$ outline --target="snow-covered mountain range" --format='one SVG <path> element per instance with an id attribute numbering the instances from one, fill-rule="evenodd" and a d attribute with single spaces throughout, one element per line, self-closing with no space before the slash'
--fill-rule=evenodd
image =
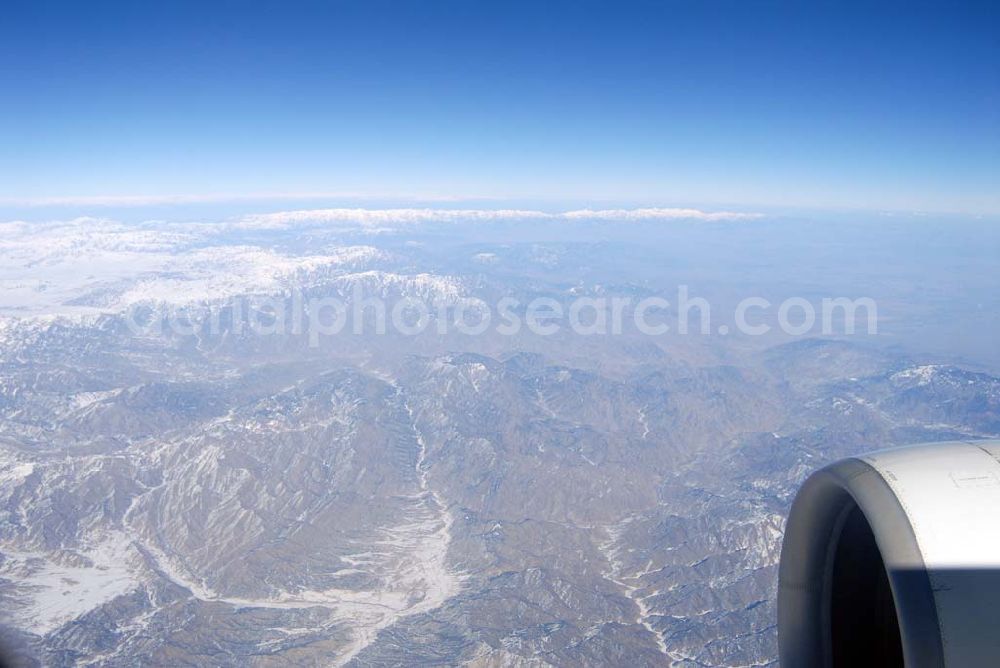
<path id="1" fill-rule="evenodd" d="M 768 338 L 521 335 L 336 335 L 311 346 L 304 332 L 237 332 L 229 323 L 213 331 L 137 333 L 126 327 L 128 309 L 161 304 L 210 308 L 234 297 L 303 294 L 352 300 L 358 295 L 441 300 L 652 294 L 684 274 L 702 280 L 707 295 L 745 288 L 747 272 L 707 266 L 675 240 L 692 236 L 721 242 L 758 224 L 755 219 L 681 221 L 679 215 L 513 215 L 458 226 L 462 215 L 359 216 L 327 212 L 247 217 L 221 223 L 122 223 L 98 220 L 4 224 L 0 251 L 0 647 L 11 665 L 433 665 L 512 666 L 648 665 L 721 666 L 776 664 L 774 582 L 785 514 L 797 486 L 810 471 L 838 457 L 906 442 L 1000 436 L 1000 379 L 988 364 L 916 351 L 920 344 L 889 328 L 890 340 L 841 337 Z M 920 313 L 927 304 L 895 295 L 896 312 Z M 797 290 L 817 291 L 816 283 L 801 277 Z"/>

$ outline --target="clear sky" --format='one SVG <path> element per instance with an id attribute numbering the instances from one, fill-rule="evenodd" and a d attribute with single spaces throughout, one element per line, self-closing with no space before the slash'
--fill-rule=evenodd
<path id="1" fill-rule="evenodd" d="M 7 202 L 53 197 L 255 195 L 281 193 L 339 193 L 377 196 L 630 201 L 643 204 L 781 206 L 1000 213 L 1000 12 L 996 4 L 789 4 L 678 2 L 421 1 L 297 2 L 43 2 L 18 0 L 5 4 L 0 25 L 0 198 Z"/>

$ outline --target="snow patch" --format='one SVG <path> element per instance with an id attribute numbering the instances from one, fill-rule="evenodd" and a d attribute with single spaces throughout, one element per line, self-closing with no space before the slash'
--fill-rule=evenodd
<path id="1" fill-rule="evenodd" d="M 26 631 L 43 635 L 122 595 L 134 590 L 140 583 L 129 564 L 137 556 L 130 540 L 120 532 L 106 534 L 103 541 L 88 548 L 62 553 L 26 552 L 5 549 L 0 550 L 3 560 L 0 570 L 0 575 L 13 583 L 12 597 L 16 603 L 6 612 L 12 624 Z"/>

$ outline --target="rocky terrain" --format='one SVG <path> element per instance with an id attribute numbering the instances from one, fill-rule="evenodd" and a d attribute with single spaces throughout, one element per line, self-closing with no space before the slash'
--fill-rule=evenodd
<path id="1" fill-rule="evenodd" d="M 465 298 L 650 294 L 678 268 L 640 260 L 624 270 L 622 250 L 603 240 L 506 239 L 492 226 L 444 247 L 440 230 L 382 229 L 397 219 L 375 216 L 357 228 L 302 214 L 212 226 L 131 227 L 103 220 L 10 230 L 0 248 L 4 278 L 0 356 L 0 645 L 10 665 L 176 665 L 763 666 L 776 664 L 774 592 L 784 516 L 800 481 L 824 462 L 875 448 L 911 442 L 1000 436 L 1000 379 L 985 370 L 861 339 L 806 336 L 792 340 L 621 336 L 456 334 L 342 333 L 312 342 L 307 331 L 250 331 L 218 313 L 233 295 L 291 300 L 293 289 L 309 297 L 423 299 L 453 305 Z M 132 329 L 138 306 L 147 319 L 164 303 L 183 306 L 184 331 Z"/>

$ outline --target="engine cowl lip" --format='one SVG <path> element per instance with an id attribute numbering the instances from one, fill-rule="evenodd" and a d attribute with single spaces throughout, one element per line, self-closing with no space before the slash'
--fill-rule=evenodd
<path id="1" fill-rule="evenodd" d="M 786 668 L 832 666 L 833 653 L 829 616 L 830 585 L 834 553 L 844 519 L 851 510 L 858 507 L 870 525 L 888 575 L 899 624 L 900 639 L 906 664 L 910 668 L 938 668 L 945 665 L 945 655 L 932 586 L 920 548 L 906 509 L 889 484 L 875 467 L 859 458 L 849 458 L 823 468 L 808 478 L 797 495 L 790 512 L 783 543 L 779 571 L 778 620 L 780 664 Z"/>

